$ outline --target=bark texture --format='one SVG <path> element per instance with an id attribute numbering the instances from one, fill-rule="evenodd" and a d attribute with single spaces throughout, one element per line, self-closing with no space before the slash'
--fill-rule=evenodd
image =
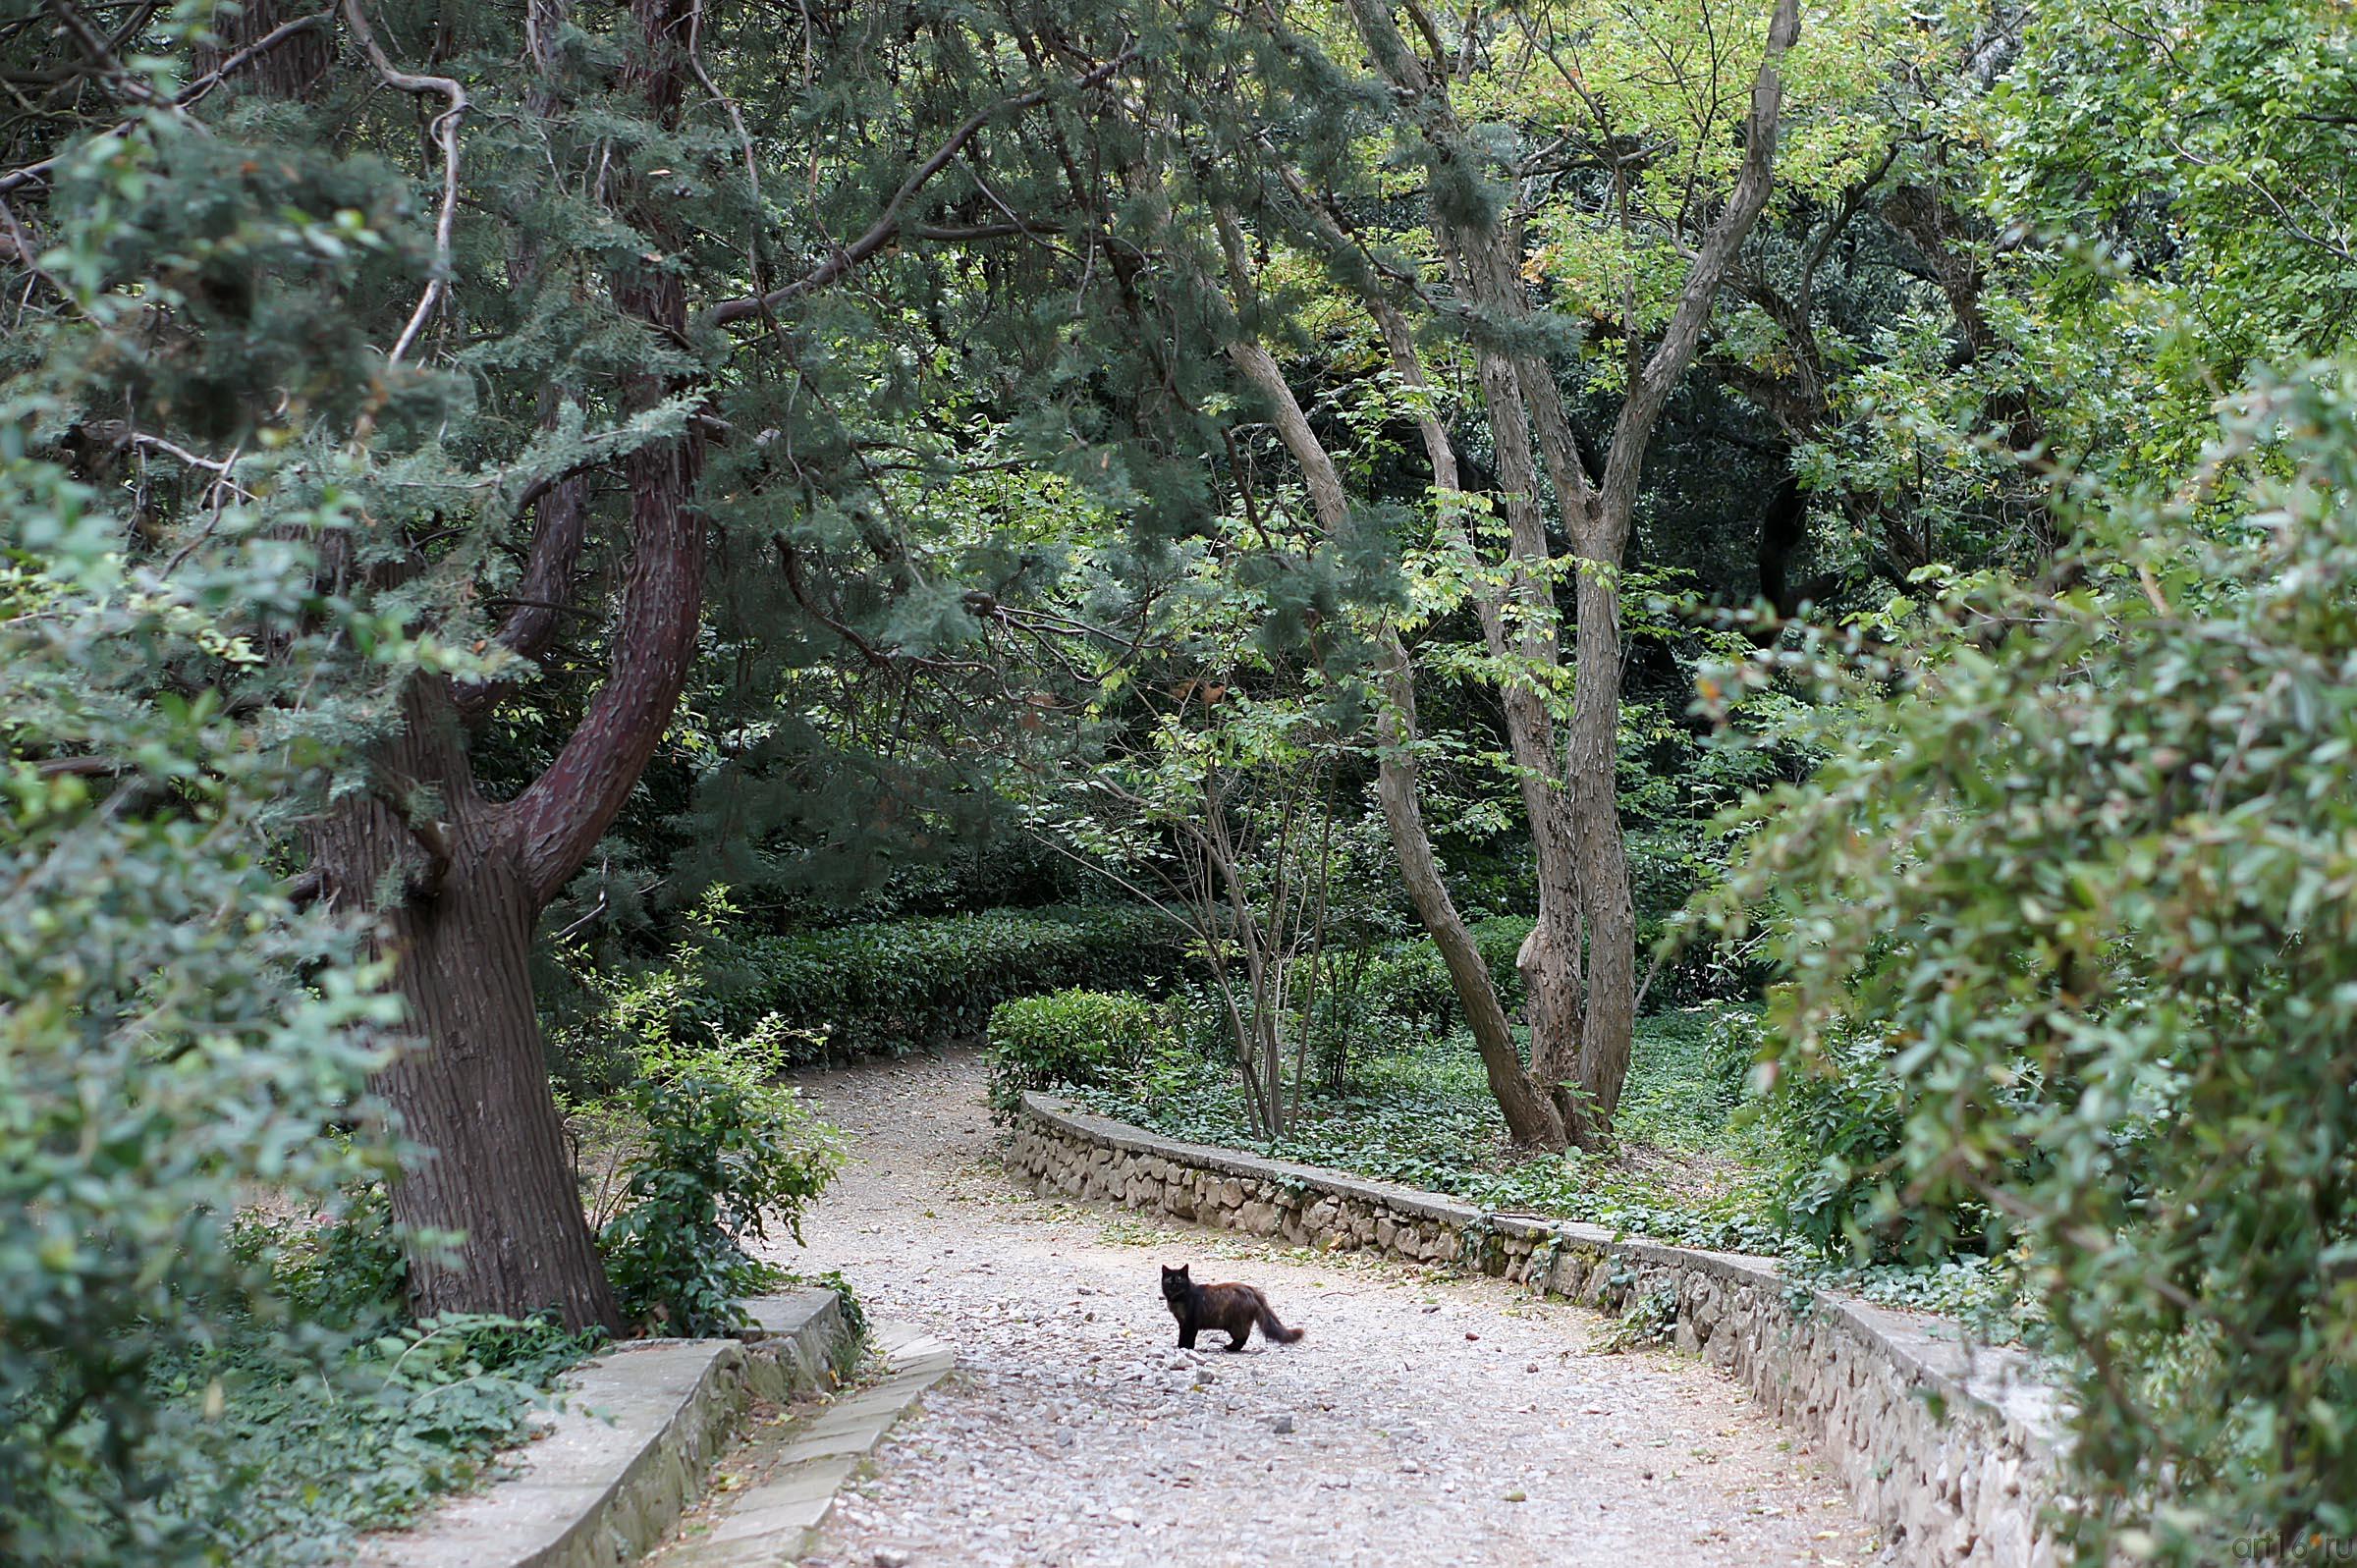
<path id="1" fill-rule="evenodd" d="M 456 1311 L 524 1314 L 551 1309 L 572 1326 L 621 1327 L 620 1315 L 591 1241 L 548 1080 L 527 962 L 537 902 L 523 878 L 503 810 L 475 790 L 454 706 L 442 681 L 420 677 L 404 694 L 401 728 L 372 748 L 368 788 L 347 796 L 314 828 L 310 847 L 333 897 L 360 902 L 380 897 L 378 946 L 391 959 L 414 1043 L 380 1075 L 376 1088 L 400 1116 L 402 1137 L 432 1152 L 392 1189 L 393 1217 L 407 1229 L 461 1236 L 446 1254 L 431 1246 L 411 1249 L 411 1300 L 419 1315 Z"/>

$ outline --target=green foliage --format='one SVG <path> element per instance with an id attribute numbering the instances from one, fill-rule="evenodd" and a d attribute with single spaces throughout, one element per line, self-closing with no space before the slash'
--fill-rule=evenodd
<path id="1" fill-rule="evenodd" d="M 992 1011 L 988 1029 L 991 1104 L 997 1112 L 1016 1109 L 1024 1091 L 1033 1089 L 1102 1085 L 1118 1081 L 1144 1060 L 1164 1034 L 1156 1005 L 1138 996 L 1083 990 L 1068 990 L 1003 1002 Z"/>
<path id="2" fill-rule="evenodd" d="M 1596 1344 L 1605 1353 L 1620 1353 L 1665 1345 L 1672 1341 L 1678 1313 L 1678 1299 L 1674 1285 L 1658 1284 L 1638 1295 L 1628 1296 L 1630 1281 L 1618 1269 L 1608 1282 L 1617 1293 L 1629 1297 L 1619 1316 Z"/>
<path id="3" fill-rule="evenodd" d="M 1175 929 L 1150 910 L 1126 906 L 1055 906 L 867 922 L 786 936 L 762 934 L 735 907 L 726 889 L 708 892 L 665 961 L 649 965 L 599 962 L 577 947 L 561 954 L 569 987 L 551 1033 L 552 1063 L 576 1094 L 591 1097 L 627 1086 L 645 1059 L 699 1055 L 729 1042 L 740 1042 L 783 1066 L 939 1048 L 982 1035 L 992 1008 L 1007 999 L 1073 986 L 1160 991 L 1184 969 Z"/>
<path id="4" fill-rule="evenodd" d="M 801 1215 L 837 1172 L 844 1157 L 830 1130 L 810 1113 L 795 1089 L 768 1081 L 769 1062 L 756 1055 L 712 1054 L 658 1065 L 625 1093 L 643 1127 L 643 1140 L 626 1167 L 624 1209 L 603 1226 L 598 1239 L 609 1276 L 630 1322 L 674 1336 L 701 1336 L 727 1332 L 743 1321 L 741 1299 L 779 1283 L 784 1271 L 747 1253 L 745 1242 L 766 1239 L 779 1222 L 798 1241 Z"/>
<path id="5" fill-rule="evenodd" d="M 2351 265 L 2357 211 L 2337 183 L 2356 143 L 2348 108 L 2357 98 L 2357 60 L 2345 10 L 2333 0 L 2156 0 L 2134 26 L 2125 26 L 2098 0 L 2049 0 L 2025 14 L 2019 61 L 1967 117 L 1962 135 L 1988 148 L 1983 200 L 1995 218 L 2039 243 L 2008 269 L 2027 348 L 2039 354 L 2059 413 L 2084 421 L 2081 404 L 2101 418 L 2072 443 L 2122 474 L 2188 474 L 2199 464 L 2220 387 L 2237 385 L 2256 365 L 2296 366 L 2357 347 L 2357 265 Z"/>
<path id="6" fill-rule="evenodd" d="M 796 936 L 753 939 L 744 945 L 740 960 L 757 978 L 727 1014 L 739 1018 L 751 1009 L 774 1013 L 794 1025 L 824 1029 L 823 1050 L 836 1054 L 877 1051 L 904 1052 L 981 1035 L 998 1003 L 1022 995 L 1079 986 L 1108 990 L 1159 990 L 1181 972 L 1184 959 L 1173 927 L 1149 909 L 1122 906 L 1071 906 L 1031 910 L 1004 910 L 853 926 Z"/>
<path id="7" fill-rule="evenodd" d="M 1452 1026 L 1459 1009 L 1450 976 L 1437 948 L 1428 940 L 1398 944 L 1375 957 L 1368 967 L 1354 998 L 1362 1018 L 1389 1018 L 1414 1028 L 1445 1034 Z"/>
<path id="8" fill-rule="evenodd" d="M 1354 997 L 1362 1028 L 1369 1017 L 1391 1018 L 1445 1034 L 1461 1023 L 1458 1005 L 1445 963 L 1429 939 L 1421 938 L 1393 945 L 1375 957 Z M 1525 996 L 1516 958 L 1535 922 L 1528 917 L 1502 915 L 1474 921 L 1470 930 L 1504 1005 L 1510 1013 L 1521 1005 Z"/>
<path id="9" fill-rule="evenodd" d="M 346 1180 L 391 1168 L 362 1091 L 380 1056 L 367 1035 L 394 1015 L 338 921 L 295 906 L 268 853 L 275 812 L 319 756 L 330 716 L 273 696 L 254 654 L 263 641 L 376 634 L 310 597 L 292 549 L 243 510 L 168 568 L 127 559 L 112 498 L 24 456 L 20 406 L 0 421 L 0 1557 L 26 1562 L 182 1561 L 202 1553 L 204 1523 L 166 1501 L 176 1478 L 209 1465 L 218 1430 L 198 1406 L 151 1398 L 157 1369 L 200 1356 L 235 1324 L 270 1311 L 267 1260 L 230 1246 L 232 1218 L 256 1185 L 325 1205 Z"/>
<path id="10" fill-rule="evenodd" d="M 201 1416 L 205 1439 L 200 1460 L 175 1473 L 154 1505 L 211 1560 L 273 1568 L 349 1562 L 359 1534 L 405 1523 L 437 1494 L 479 1483 L 496 1453 L 525 1437 L 531 1413 L 547 1408 L 558 1376 L 591 1348 L 587 1341 L 543 1322 L 453 1317 L 415 1325 L 385 1323 L 351 1347 L 317 1354 L 291 1353 L 283 1335 L 257 1323 L 239 1323 L 207 1347 L 163 1359 L 150 1371 L 145 1393 L 161 1408 Z"/>
<path id="11" fill-rule="evenodd" d="M 1861 669 L 1818 672 L 1848 686 L 1847 737 L 1808 787 L 1776 791 L 1748 814 L 1759 837 L 1730 884 L 1724 918 L 1741 926 L 1743 898 L 1779 910 L 1770 932 L 1787 980 L 1777 1000 L 1771 1065 L 1851 1110 L 1872 1158 L 1828 1162 L 1835 1183 L 1934 1243 L 1953 1247 L 1984 1226 L 2022 1254 L 2071 1379 L 2088 1556 L 2118 1549 L 2179 1563 L 2217 1561 L 2251 1534 L 2357 1534 L 2357 1110 L 2348 1045 L 2357 1024 L 2357 370 L 2335 365 L 2237 400 L 2198 488 L 2169 498 L 2121 491 L 2074 520 L 2086 541 L 2068 593 L 1991 582 L 1957 589 L 1948 616 L 1963 631 L 1887 645 Z"/>
<path id="12" fill-rule="evenodd" d="M 392 1218 L 388 1192 L 380 1182 L 348 1187 L 325 1223 L 268 1220 L 251 1215 L 242 1219 L 234 1236 L 236 1247 L 270 1269 L 274 1294 L 297 1322 L 338 1329 L 368 1328 L 399 1317 L 408 1273 L 407 1256 Z"/>
<path id="13" fill-rule="evenodd" d="M 1642 1019 L 1627 1092 L 1633 1128 L 1652 1141 L 1626 1157 L 1570 1155 L 1513 1159 L 1477 1058 L 1464 1035 L 1363 1039 L 1346 1088 L 1306 1100 L 1296 1128 L 1274 1142 L 1255 1132 L 1238 1088 L 1208 1061 L 1162 1060 L 1158 1092 L 1148 1094 L 1137 1081 L 1073 1089 L 1074 1098 L 1098 1109 L 1189 1141 L 1240 1147 L 1449 1194 L 1494 1210 L 1555 1215 L 1684 1244 L 1774 1254 L 1785 1245 L 1769 1218 L 1765 1173 L 1746 1162 L 1756 1154 L 1747 1135 L 1731 1126 L 1708 1022 L 1691 1014 Z"/>

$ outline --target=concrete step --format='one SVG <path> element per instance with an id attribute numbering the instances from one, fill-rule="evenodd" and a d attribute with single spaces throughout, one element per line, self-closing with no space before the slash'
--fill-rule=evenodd
<path id="1" fill-rule="evenodd" d="M 808 1550 L 838 1492 L 888 1431 L 930 1388 L 956 1367 L 955 1349 L 949 1342 L 903 1325 L 872 1325 L 869 1338 L 886 1364 L 883 1378 L 836 1398 L 810 1417 L 784 1426 L 773 1435 L 760 1436 L 735 1458 L 744 1472 L 765 1472 L 765 1479 L 727 1500 L 708 1526 L 663 1551 L 659 1568 L 770 1568 L 794 1562 Z"/>

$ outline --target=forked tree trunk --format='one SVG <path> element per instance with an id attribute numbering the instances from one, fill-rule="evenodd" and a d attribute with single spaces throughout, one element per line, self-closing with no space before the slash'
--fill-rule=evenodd
<path id="1" fill-rule="evenodd" d="M 1563 1139 L 1586 1148 L 1608 1141 L 1630 1059 L 1636 1000 L 1633 902 L 1617 802 L 1618 711 L 1621 688 L 1618 582 L 1647 447 L 1671 392 L 1694 359 L 1717 294 L 1768 198 L 1781 105 L 1781 60 L 1799 34 L 1798 0 L 1777 0 L 1743 129 L 1744 159 L 1732 189 L 1688 264 L 1674 311 L 1650 354 L 1639 360 L 1640 322 L 1623 317 L 1631 373 L 1600 475 L 1591 475 L 1577 450 L 1551 365 L 1507 332 L 1476 337 L 1472 347 L 1494 441 L 1522 618 L 1512 649 L 1536 673 L 1561 668 L 1550 592 L 1554 549 L 1537 522 L 1534 437 L 1577 568 L 1573 712 L 1559 757 L 1546 704 L 1508 679 L 1504 694 L 1507 733 L 1533 841 L 1540 891 L 1538 921 L 1518 959 L 1530 1000 L 1532 1079 L 1546 1090 Z M 1458 291 L 1497 326 L 1519 326 L 1531 313 L 1517 225 L 1479 204 L 1459 200 L 1430 208 L 1432 228 Z M 1483 167 L 1487 155 L 1456 121 L 1444 72 L 1427 67 L 1393 20 L 1394 0 L 1344 0 L 1367 55 L 1442 163 L 1465 172 Z M 1370 299 L 1398 366 L 1407 374 L 1416 360 L 1412 342 L 1386 301 Z M 1504 647 L 1495 601 L 1479 607 L 1493 657 Z M 1425 434 L 1442 489 L 1446 438 L 1429 418 Z M 1489 983 L 1468 975 L 1457 988 L 1470 1012 Z"/>
<path id="2" fill-rule="evenodd" d="M 512 846 L 503 810 L 476 793 L 446 682 L 421 676 L 404 695 L 401 728 L 370 749 L 371 786 L 342 799 L 311 831 L 312 862 L 340 900 L 382 896 L 377 946 L 391 961 L 412 1042 L 379 1076 L 375 1088 L 398 1114 L 402 1138 L 429 1152 L 392 1187 L 393 1218 L 422 1244 L 411 1246 L 410 1302 L 420 1316 L 450 1312 L 555 1313 L 570 1326 L 621 1329 L 620 1313 L 592 1244 L 549 1083 L 528 966 L 537 900 Z"/>
<path id="3" fill-rule="evenodd" d="M 611 630 L 612 672 L 556 758 L 513 802 L 487 802 L 475 790 L 460 708 L 481 715 L 490 692 L 454 693 L 440 676 L 414 676 L 404 694 L 401 725 L 369 750 L 370 786 L 337 801 L 311 831 L 311 848 L 328 896 L 373 912 L 417 1042 L 376 1084 L 410 1140 L 432 1153 L 394 1186 L 394 1217 L 412 1231 L 411 1300 L 420 1314 L 458 1311 L 521 1316 L 551 1309 L 571 1327 L 622 1328 L 620 1313 L 588 1230 L 546 1073 L 528 963 L 534 922 L 619 813 L 666 730 L 694 656 L 702 591 L 703 522 L 693 504 L 703 454 L 693 434 L 639 447 L 624 457 L 631 549 L 620 613 Z M 645 43 L 621 74 L 659 124 L 676 124 L 694 0 L 638 0 L 631 10 Z M 544 500 L 524 579 L 557 592 L 570 583 L 586 521 L 562 490 Z M 611 285 L 617 307 L 674 339 L 685 338 L 685 305 L 682 280 L 653 266 L 619 268 Z M 639 372 L 624 378 L 623 411 L 640 413 L 677 389 L 662 375 Z M 510 648 L 528 654 L 553 626 L 553 616 L 511 616 L 500 634 Z M 634 190 L 625 196 L 626 216 L 672 249 L 660 204 Z M 562 14 L 543 6 L 532 17 L 541 26 Z"/>

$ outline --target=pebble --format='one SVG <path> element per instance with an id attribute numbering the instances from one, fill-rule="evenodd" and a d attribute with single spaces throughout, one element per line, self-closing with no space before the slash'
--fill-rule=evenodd
<path id="1" fill-rule="evenodd" d="M 1271 1419 L 1269 1425 L 1272 1432 L 1279 1434 L 1288 1434 L 1294 1432 L 1294 1420 L 1289 1414 L 1280 1414 Z"/>

